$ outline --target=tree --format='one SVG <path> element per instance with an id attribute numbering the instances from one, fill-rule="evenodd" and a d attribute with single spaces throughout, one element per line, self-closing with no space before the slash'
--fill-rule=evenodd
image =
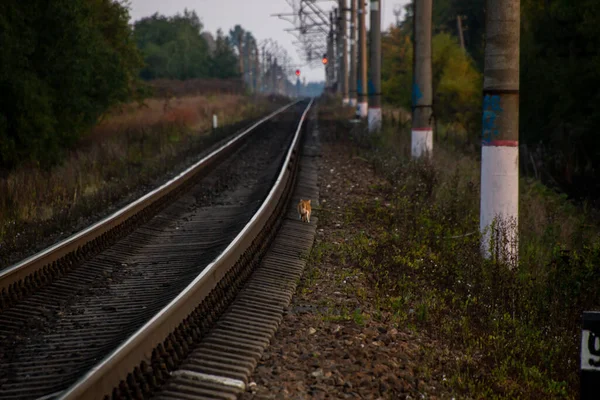
<path id="1" fill-rule="evenodd" d="M 230 41 L 238 50 L 239 64 L 239 72 L 242 76 L 245 72 L 244 68 L 243 45 L 245 30 L 239 25 L 235 25 L 234 28 L 229 31 Z"/>
<path id="2" fill-rule="evenodd" d="M 237 68 L 237 63 L 238 61 L 233 48 L 228 38 L 224 37 L 223 32 L 219 29 L 217 32 L 217 36 L 215 42 L 215 50 L 211 58 L 210 75 L 213 77 L 227 79 L 225 78 L 239 77 L 239 72 Z"/>
<path id="3" fill-rule="evenodd" d="M 432 20 L 433 34 L 448 33 L 454 36 L 458 37 L 458 30 L 456 21 L 457 15 L 463 17 L 462 21 L 466 48 L 469 53 L 475 62 L 478 69 L 483 71 L 484 17 L 485 5 L 483 0 L 434 0 Z M 400 27 L 405 34 L 409 35 L 412 41 L 413 27 L 413 3 L 409 2 L 404 8 L 405 12 L 404 20 L 400 23 Z"/>
<path id="4" fill-rule="evenodd" d="M 134 25 L 134 32 L 137 43 L 143 54 L 146 65 L 141 74 L 142 78 L 147 80 L 161 78 L 178 79 L 182 80 L 194 78 L 209 77 L 209 54 L 208 45 L 202 34 L 203 25 L 195 12 L 186 9 L 183 14 L 178 14 L 172 17 L 166 17 L 158 14 L 136 21 Z"/>
<path id="5" fill-rule="evenodd" d="M 14 0 L 5 0 L 0 5 L 0 41 L 2 48 L 0 57 L 0 166 L 9 168 L 28 160 L 49 164 L 57 161 L 63 148 L 71 145 L 97 122 L 110 107 L 129 100 L 134 96 L 141 60 L 131 36 L 128 10 L 123 4 L 109 0 L 59 0 L 53 1 L 33 0 L 26 3 Z"/>
<path id="6" fill-rule="evenodd" d="M 480 95 L 482 84 L 482 77 L 470 56 L 463 51 L 458 43 L 456 38 L 447 33 L 442 33 L 434 36 L 432 40 L 432 82 L 434 97 L 434 112 L 438 120 L 455 122 L 474 139 L 479 132 L 481 113 L 479 109 L 481 100 Z M 411 98 L 413 50 L 410 36 L 404 32 L 403 27 L 393 27 L 382 36 L 382 52 L 383 56 L 382 71 L 382 89 L 384 101 L 410 110 L 412 102 Z"/>
<path id="7" fill-rule="evenodd" d="M 216 45 L 214 36 L 209 32 L 204 32 L 203 31 L 202 36 L 207 44 L 209 55 L 211 55 L 214 53 Z"/>

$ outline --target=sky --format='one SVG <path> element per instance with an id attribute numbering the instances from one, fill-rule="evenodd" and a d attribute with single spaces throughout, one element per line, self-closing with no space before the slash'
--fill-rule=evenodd
<path id="1" fill-rule="evenodd" d="M 324 68 L 320 66 L 312 69 L 307 66 L 301 66 L 303 62 L 294 45 L 295 38 L 284 29 L 294 28 L 292 23 L 270 15 L 280 13 L 289 13 L 293 10 L 286 0 L 172 0 L 168 1 L 160 0 L 130 0 L 130 13 L 132 22 L 141 18 L 149 16 L 157 12 L 164 15 L 170 16 L 187 9 L 196 11 L 204 25 L 204 29 L 214 34 L 220 27 L 226 34 L 235 24 L 239 24 L 245 29 L 251 32 L 259 42 L 269 38 L 276 41 L 285 49 L 301 71 L 301 78 L 306 78 L 306 82 L 315 81 L 322 81 L 324 77 Z M 382 0 L 382 28 L 386 29 L 396 20 L 393 12 L 395 7 L 403 7 L 410 0 Z M 327 11 L 337 6 L 338 1 L 319 0 L 319 6 Z M 367 26 L 369 20 L 367 15 Z"/>

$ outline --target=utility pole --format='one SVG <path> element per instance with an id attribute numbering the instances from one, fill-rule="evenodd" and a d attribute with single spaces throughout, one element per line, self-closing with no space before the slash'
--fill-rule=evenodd
<path id="1" fill-rule="evenodd" d="M 413 110 L 411 140 L 411 152 L 414 159 L 426 154 L 431 156 L 433 150 L 432 105 L 432 56 L 431 49 L 432 27 L 432 0 L 414 0 L 414 45 L 412 104 Z"/>
<path id="2" fill-rule="evenodd" d="M 371 61 L 369 93 L 368 126 L 370 132 L 375 132 L 381 129 L 382 122 L 381 99 L 381 17 L 380 0 L 370 0 L 370 24 L 371 44 L 370 49 L 371 57 Z"/>
<path id="3" fill-rule="evenodd" d="M 260 65 L 258 47 L 256 43 L 254 43 L 252 48 L 253 54 L 253 78 L 254 92 L 255 94 L 259 92 L 260 76 L 260 69 L 259 71 Z"/>
<path id="4" fill-rule="evenodd" d="M 367 118 L 368 112 L 368 88 L 367 65 L 367 47 L 366 24 L 366 13 L 365 0 L 359 0 L 359 6 L 358 16 L 359 20 L 359 72 L 357 88 L 358 94 L 358 116 L 361 118 Z"/>
<path id="5" fill-rule="evenodd" d="M 272 90 L 273 94 L 278 94 L 277 81 L 277 58 L 275 57 L 272 62 L 271 67 Z"/>
<path id="6" fill-rule="evenodd" d="M 330 90 L 333 88 L 334 78 L 333 74 L 335 61 L 333 52 L 333 30 L 332 21 L 333 17 L 330 12 L 330 27 L 328 35 L 327 48 L 327 64 L 325 65 L 327 74 L 327 85 Z"/>
<path id="7" fill-rule="evenodd" d="M 482 143 L 480 229 L 483 234 L 482 252 L 485 258 L 495 256 L 513 265 L 517 263 L 518 251 L 518 200 L 519 176 L 518 172 L 519 148 L 519 88 L 520 0 L 486 0 L 486 36 L 483 93 L 483 120 Z M 502 229 L 497 230 L 498 223 Z"/>
<path id="8" fill-rule="evenodd" d="M 348 71 L 348 57 L 347 34 L 347 22 L 346 18 L 347 10 L 347 0 L 339 0 L 340 19 L 339 20 L 339 35 L 341 46 L 341 50 L 339 53 L 341 58 L 340 67 L 340 72 L 341 92 L 344 106 L 349 104 L 349 90 L 348 86 L 349 82 Z"/>
<path id="9" fill-rule="evenodd" d="M 268 66 L 267 65 L 267 60 L 266 47 L 263 43 L 262 50 L 262 69 L 261 67 L 263 77 L 262 86 L 262 92 L 267 92 L 266 83 L 268 82 L 267 75 Z"/>
<path id="10" fill-rule="evenodd" d="M 256 81 L 256 86 L 255 90 L 256 94 L 261 92 L 262 82 L 261 84 L 262 78 L 261 74 L 262 76 L 260 57 L 259 48 L 257 44 L 255 47 L 255 59 Z"/>
<path id="11" fill-rule="evenodd" d="M 271 61 L 271 52 L 267 52 L 267 62 L 265 65 L 265 85 L 267 89 L 267 93 L 270 94 L 273 89 L 273 79 L 272 75 L 273 71 L 273 64 Z"/>
<path id="12" fill-rule="evenodd" d="M 459 15 L 457 15 L 457 29 L 459 34 L 460 44 L 462 49 L 464 50 L 465 48 L 464 37 L 462 25 L 462 17 Z"/>
<path id="13" fill-rule="evenodd" d="M 238 44 L 239 60 L 239 64 L 240 72 L 242 79 L 245 84 L 244 67 L 244 61 L 243 56 L 244 58 L 244 52 L 243 50 L 244 46 L 243 44 L 244 40 L 244 36 L 242 31 L 240 30 L 238 34 Z"/>
<path id="14" fill-rule="evenodd" d="M 349 88 L 349 102 L 352 107 L 356 107 L 357 105 L 357 53 L 356 37 L 357 17 L 357 0 L 350 0 L 351 5 L 350 32 L 350 58 L 351 60 L 350 65 Z"/>
<path id="15" fill-rule="evenodd" d="M 335 31 L 335 51 L 336 55 L 335 60 L 335 66 L 337 78 L 336 81 L 336 92 L 341 95 L 342 91 L 341 78 L 341 52 L 341 40 L 339 20 L 339 12 L 336 7 L 333 12 L 333 28 Z"/>
<path id="16" fill-rule="evenodd" d="M 335 56 L 335 24 L 334 13 L 331 11 L 329 15 L 330 19 L 330 28 L 329 32 L 330 36 L 330 47 L 328 51 L 329 52 L 328 57 L 329 62 L 328 62 L 330 74 L 330 82 L 332 89 L 335 84 L 336 80 L 336 70 L 335 65 L 336 67 Z"/>

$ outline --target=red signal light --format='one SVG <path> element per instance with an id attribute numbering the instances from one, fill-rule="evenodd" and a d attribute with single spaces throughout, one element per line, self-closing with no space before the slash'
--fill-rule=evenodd
<path id="1" fill-rule="evenodd" d="M 298 68 L 295 72 L 296 76 L 300 76 L 300 71 Z"/>
<path id="2" fill-rule="evenodd" d="M 327 57 L 323 57 L 322 62 L 323 64 L 327 64 L 328 62 L 328 61 Z"/>

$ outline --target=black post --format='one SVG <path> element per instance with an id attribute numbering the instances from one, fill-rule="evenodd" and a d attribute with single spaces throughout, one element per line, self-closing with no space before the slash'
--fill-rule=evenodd
<path id="1" fill-rule="evenodd" d="M 584 311 L 582 318 L 583 322 L 582 330 L 580 370 L 580 387 L 581 391 L 580 396 L 580 400 L 597 399 L 600 393 L 600 312 L 596 311 Z"/>

